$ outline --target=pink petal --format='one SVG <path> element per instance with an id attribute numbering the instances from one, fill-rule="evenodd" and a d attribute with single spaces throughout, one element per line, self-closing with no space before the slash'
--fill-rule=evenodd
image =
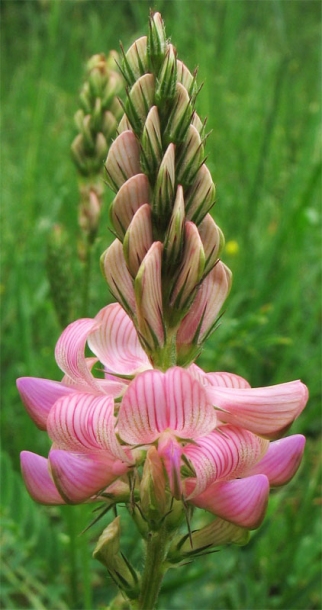
<path id="1" fill-rule="evenodd" d="M 123 251 L 128 268 L 133 278 L 135 278 L 142 262 L 153 242 L 151 214 L 151 206 L 148 204 L 143 204 L 137 211 L 133 217 L 124 238 L 123 245 Z"/>
<path id="2" fill-rule="evenodd" d="M 143 174 L 138 174 L 128 179 L 123 185 L 122 185 L 115 198 L 112 204 L 110 213 L 112 221 L 119 238 L 123 240 L 127 229 L 135 213 L 139 208 L 142 205 L 150 202 L 150 190 L 148 178 Z"/>
<path id="3" fill-rule="evenodd" d="M 269 491 L 269 482 L 266 476 L 262 475 L 257 475 L 243 479 L 237 479 L 232 481 L 215 483 L 210 486 L 200 495 L 190 500 L 193 504 L 239 526 L 251 529 L 256 529 L 261 523 L 265 515 Z"/>
<path id="4" fill-rule="evenodd" d="M 120 241 L 116 239 L 101 257 L 101 264 L 103 273 L 113 296 L 120 302 L 128 314 L 131 315 L 135 313 L 135 297 L 133 284 L 133 280 L 126 265 L 123 252 L 123 247 Z"/>
<path id="5" fill-rule="evenodd" d="M 262 459 L 255 465 L 245 472 L 243 476 L 251 476 L 257 474 L 265 474 L 269 480 L 271 486 L 278 486 L 286 484 L 295 474 L 301 462 L 304 450 L 306 440 L 304 436 L 300 435 L 294 435 L 270 443 L 268 451 Z"/>
<path id="6" fill-rule="evenodd" d="M 216 426 L 216 416 L 215 411 L 210 405 L 205 391 L 198 381 L 193 379 L 187 371 L 178 367 L 174 367 L 165 373 L 155 370 L 144 372 L 133 380 L 129 386 L 123 398 L 119 413 L 118 426 L 120 436 L 125 441 L 132 444 L 141 444 L 152 443 L 159 437 L 161 432 L 167 430 L 172 431 L 177 437 L 195 439 L 202 435 L 209 433 Z"/>
<path id="7" fill-rule="evenodd" d="M 98 380 L 93 377 L 89 369 L 84 353 L 86 342 L 91 331 L 93 331 L 97 325 L 96 320 L 85 318 L 71 323 L 64 331 L 57 342 L 55 352 L 55 357 L 58 365 L 65 374 L 76 384 L 78 388 L 83 388 L 83 392 L 90 388 L 99 390 Z"/>
<path id="8" fill-rule="evenodd" d="M 196 443 L 186 445 L 183 452 L 191 463 L 196 473 L 195 487 L 192 493 L 190 490 L 190 498 L 201 493 L 207 487 L 212 483 L 216 481 L 236 478 L 248 472 L 249 468 L 258 462 L 269 448 L 269 441 L 263 439 L 244 429 L 227 425 L 218 428 L 207 435 L 198 439 Z"/>
<path id="9" fill-rule="evenodd" d="M 132 176 L 141 173 L 140 162 L 140 149 L 139 144 L 133 132 L 129 130 L 121 133 L 112 144 L 108 153 L 105 165 L 107 173 L 109 185 L 116 193 L 124 182 Z"/>
<path id="10" fill-rule="evenodd" d="M 84 502 L 104 489 L 119 476 L 125 473 L 128 467 L 126 465 L 104 453 L 98 454 L 77 454 L 62 450 L 52 449 L 49 455 L 49 460 L 53 478 L 57 487 L 67 503 L 75 504 L 80 502 Z"/>
<path id="11" fill-rule="evenodd" d="M 223 304 L 229 293 L 231 285 L 231 272 L 220 260 L 202 282 L 196 296 L 188 313 L 183 320 L 179 328 L 177 339 L 178 348 L 183 345 L 193 342 L 201 343 L 212 328 Z"/>
<path id="12" fill-rule="evenodd" d="M 263 388 L 232 389 L 220 387 L 206 387 L 208 397 L 212 404 L 221 410 L 220 419 L 226 422 L 241 426 L 255 433 L 270 439 L 279 438 L 291 424 L 304 408 L 308 398 L 308 391 L 305 385 L 299 381 L 295 381 Z"/>
<path id="13" fill-rule="evenodd" d="M 134 375 L 146 369 L 152 368 L 148 358 L 141 346 L 133 323 L 129 316 L 125 312 L 119 304 L 115 303 L 102 309 L 95 318 L 98 324 L 98 328 L 91 333 L 88 340 L 88 344 L 91 349 L 97 356 L 103 365 L 106 372 L 129 376 Z"/>
<path id="14" fill-rule="evenodd" d="M 247 380 L 240 376 L 235 374 L 224 372 L 215 372 L 206 374 L 206 379 L 212 386 L 217 387 L 223 387 L 241 389 L 245 389 L 251 387 Z"/>
<path id="15" fill-rule="evenodd" d="M 58 398 L 76 391 L 62 383 L 45 379 L 30 377 L 24 377 L 17 380 L 17 387 L 24 405 L 30 417 L 41 430 L 46 430 L 46 426 L 48 414 L 51 408 Z"/>
<path id="16" fill-rule="evenodd" d="M 182 448 L 170 432 L 165 432 L 159 437 L 158 448 L 158 452 L 162 459 L 163 464 L 168 476 L 169 484 L 172 494 L 177 499 L 181 499 L 182 491 L 180 471 L 181 463 Z"/>
<path id="17" fill-rule="evenodd" d="M 65 502 L 59 493 L 49 473 L 48 466 L 48 459 L 28 451 L 24 451 L 20 453 L 21 463 L 21 469 L 25 484 L 30 495 L 35 501 L 44 504 L 52 505 L 65 504 Z"/>
<path id="18" fill-rule="evenodd" d="M 149 349 L 151 350 L 164 344 L 164 330 L 162 304 L 161 277 L 162 246 L 161 242 L 154 242 L 142 262 L 135 280 L 135 295 L 136 299 L 138 327 L 141 334 Z"/>
<path id="19" fill-rule="evenodd" d="M 114 426 L 114 402 L 112 396 L 85 394 L 78 393 L 58 400 L 55 404 L 48 417 L 47 426 L 49 436 L 56 444 L 61 449 L 80 451 L 98 450 L 105 449 L 108 454 L 129 461 L 116 438 Z"/>

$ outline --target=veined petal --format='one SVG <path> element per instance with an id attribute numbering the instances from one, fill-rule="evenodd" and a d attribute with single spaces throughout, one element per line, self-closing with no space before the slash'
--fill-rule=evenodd
<path id="1" fill-rule="evenodd" d="M 178 367 L 170 368 L 165 374 L 156 370 L 146 371 L 134 379 L 129 386 L 123 398 L 119 413 L 118 424 L 119 433 L 122 439 L 130 444 L 146 444 L 154 442 L 164 430 L 172 431 L 177 438 L 187 438 L 195 439 L 202 435 L 209 433 L 216 426 L 216 416 L 215 411 L 209 404 L 205 390 L 197 380 L 192 379 L 188 372 Z"/>
<path id="2" fill-rule="evenodd" d="M 89 369 L 84 353 L 86 342 L 91 331 L 93 331 L 97 324 L 96 320 L 87 318 L 83 318 L 71 323 L 63 332 L 56 345 L 55 352 L 55 357 L 58 365 L 63 372 L 75 382 L 78 388 L 82 388 L 85 391 L 91 388 L 99 392 L 99 386 L 98 381 L 92 375 Z"/>
<path id="3" fill-rule="evenodd" d="M 240 389 L 245 389 L 251 387 L 247 380 L 240 376 L 232 373 L 222 372 L 215 372 L 213 373 L 207 373 L 206 376 L 207 382 L 209 382 L 211 386 L 218 387 L 222 387 Z"/>
<path id="4" fill-rule="evenodd" d="M 164 342 L 164 333 L 161 286 L 161 273 L 162 251 L 163 247 L 161 242 L 154 242 L 142 262 L 135 280 L 135 291 L 138 327 L 144 341 L 149 349 L 157 347 L 163 346 Z"/>
<path id="5" fill-rule="evenodd" d="M 185 223 L 184 232 L 185 244 L 183 253 L 182 264 L 179 270 L 170 299 L 170 304 L 177 309 L 181 309 L 186 310 L 190 303 L 200 280 L 203 274 L 205 261 L 205 255 L 201 239 L 197 228 L 194 223 L 188 221 Z"/>
<path id="6" fill-rule="evenodd" d="M 67 386 L 60 382 L 45 379 L 30 377 L 24 377 L 17 379 L 17 387 L 23 403 L 30 417 L 41 430 L 46 430 L 46 424 L 49 411 L 58 398 L 75 392 L 75 389 Z"/>
<path id="7" fill-rule="evenodd" d="M 139 144 L 134 134 L 130 129 L 121 133 L 112 144 L 109 150 L 106 161 L 105 166 L 108 178 L 108 182 L 111 189 L 117 192 L 121 185 L 132 176 L 141 173 L 140 162 L 140 151 Z"/>
<path id="8" fill-rule="evenodd" d="M 264 457 L 256 464 L 244 473 L 243 476 L 251 476 L 257 474 L 265 474 L 269 480 L 271 486 L 277 487 L 288 483 L 298 470 L 303 454 L 306 440 L 304 436 L 298 434 L 271 442 L 268 450 Z"/>
<path id="9" fill-rule="evenodd" d="M 193 342 L 198 344 L 202 342 L 211 331 L 221 308 L 230 291 L 231 283 L 231 271 L 219 260 L 213 269 L 202 282 L 199 288 L 196 296 L 188 313 L 183 320 L 179 328 L 177 336 L 177 344 L 179 349 L 185 345 Z"/>
<path id="10" fill-rule="evenodd" d="M 122 185 L 115 198 L 110 209 L 110 216 L 114 227 L 120 240 L 122 241 L 134 215 L 141 205 L 150 202 L 150 189 L 148 179 L 144 174 L 140 173 L 130 178 Z"/>
<path id="11" fill-rule="evenodd" d="M 59 493 L 50 475 L 48 467 L 48 459 L 28 451 L 24 451 L 20 453 L 21 463 L 21 470 L 26 487 L 31 497 L 37 502 L 43 504 L 54 505 L 65 504 L 65 501 Z"/>
<path id="12" fill-rule="evenodd" d="M 220 387 L 206 387 L 208 397 L 212 404 L 221 410 L 220 419 L 226 422 L 241 426 L 268 439 L 280 438 L 291 424 L 304 408 L 308 398 L 308 391 L 305 385 L 300 381 L 294 381 L 264 388 L 231 389 Z"/>
<path id="13" fill-rule="evenodd" d="M 263 439 L 244 429 L 228 425 L 217 428 L 209 434 L 198 439 L 196 443 L 186 445 L 183 452 L 191 463 L 196 474 L 195 485 L 193 492 L 190 491 L 189 498 L 196 496 L 206 489 L 212 482 L 240 477 L 262 458 L 269 446 L 269 441 Z M 189 489 L 191 484 L 189 480 Z"/>
<path id="14" fill-rule="evenodd" d="M 127 266 L 134 279 L 144 258 L 153 243 L 151 213 L 151 208 L 149 204 L 144 204 L 136 212 L 125 235 L 123 243 L 123 250 Z"/>
<path id="15" fill-rule="evenodd" d="M 265 475 L 256 475 L 243 479 L 237 479 L 232 481 L 215 483 L 211 485 L 201 494 L 191 500 L 191 503 L 239 526 L 251 529 L 256 529 L 261 523 L 265 515 L 269 491 L 269 481 Z"/>
<path id="16" fill-rule="evenodd" d="M 134 315 L 135 309 L 135 297 L 134 293 L 133 280 L 126 265 L 123 252 L 123 247 L 120 241 L 116 239 L 101 257 L 101 264 L 103 273 L 113 296 L 118 300 L 129 315 Z"/>
<path id="17" fill-rule="evenodd" d="M 182 491 L 181 478 L 180 473 L 182 449 L 179 443 L 174 437 L 172 433 L 165 432 L 160 435 L 158 446 L 158 454 L 161 456 L 163 464 L 168 476 L 169 484 L 172 494 L 177 500 L 181 499 Z"/>
<path id="18" fill-rule="evenodd" d="M 90 348 L 97 356 L 103 365 L 106 372 L 127 376 L 134 375 L 142 371 L 152 367 L 147 356 L 141 346 L 134 326 L 132 321 L 121 306 L 117 303 L 106 306 L 94 317 L 98 324 L 98 328 L 91 333 L 88 340 L 88 344 Z"/>
<path id="19" fill-rule="evenodd" d="M 52 408 L 48 417 L 47 426 L 49 436 L 56 444 L 58 448 L 73 451 L 96 451 L 104 449 L 109 456 L 118 458 L 128 462 L 128 458 L 119 444 L 115 436 L 114 403 L 112 396 L 104 395 L 82 394 L 78 393 L 58 400 Z"/>
<path id="20" fill-rule="evenodd" d="M 125 473 L 128 468 L 127 465 L 112 457 L 105 453 L 85 454 L 79 454 L 57 449 L 51 449 L 49 456 L 49 462 L 53 478 L 60 493 L 67 503 L 76 504 L 90 499 L 104 489 L 118 477 Z"/>

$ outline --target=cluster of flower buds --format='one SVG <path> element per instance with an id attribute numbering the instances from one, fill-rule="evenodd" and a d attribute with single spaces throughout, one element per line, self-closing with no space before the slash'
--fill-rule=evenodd
<path id="1" fill-rule="evenodd" d="M 75 121 L 78 133 L 73 142 L 71 148 L 72 156 L 81 178 L 80 185 L 80 191 L 81 199 L 79 217 L 80 226 L 87 233 L 92 234 L 96 232 L 100 212 L 103 190 L 101 176 L 104 162 L 111 140 L 115 135 L 118 122 L 122 113 L 122 107 L 117 97 L 123 86 L 122 77 L 117 70 L 116 62 L 118 55 L 112 51 L 107 58 L 102 54 L 98 54 L 91 57 L 86 66 L 86 78 L 80 94 L 80 107 L 75 116 Z"/>
<path id="2" fill-rule="evenodd" d="M 209 213 L 215 201 L 215 188 L 210 172 L 205 163 L 205 125 L 195 111 L 195 102 L 198 92 L 196 77 L 177 57 L 176 48 L 167 41 L 161 14 L 151 15 L 148 35 L 138 39 L 123 56 L 121 70 L 127 83 L 127 99 L 123 105 L 124 113 L 118 128 L 118 136 L 111 146 L 105 164 L 108 184 L 116 195 L 111 207 L 110 218 L 117 238 L 102 256 L 102 268 L 112 293 L 133 320 L 143 346 L 154 366 L 163 369 L 175 364 L 186 365 L 193 361 L 201 350 L 202 344 L 214 328 L 219 311 L 230 289 L 232 273 L 218 258 L 224 243 L 223 234 Z"/>

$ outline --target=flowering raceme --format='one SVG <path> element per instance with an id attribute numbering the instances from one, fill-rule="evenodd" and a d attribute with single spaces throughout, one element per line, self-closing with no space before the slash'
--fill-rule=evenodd
<path id="1" fill-rule="evenodd" d="M 197 94 L 196 78 L 178 58 L 175 48 L 166 39 L 161 15 L 151 14 L 148 36 L 138 39 L 123 56 L 121 70 L 127 84 L 127 99 L 116 137 L 109 150 L 105 165 L 109 185 L 116 194 L 109 213 L 116 239 L 101 257 L 102 271 L 117 302 L 104 307 L 95 317 L 76 320 L 65 329 L 56 346 L 56 362 L 64 374 L 61 382 L 25 377 L 16 382 L 26 410 L 39 428 L 47 431 L 52 443 L 48 459 L 26 451 L 21 454 L 22 473 L 29 492 L 36 501 L 47 504 L 102 502 L 110 506 L 125 503 L 147 546 L 146 567 L 141 579 L 119 551 L 119 517 L 102 534 L 95 553 L 128 598 L 138 600 L 137 608 L 153 608 L 165 570 L 216 545 L 247 542 L 248 530 L 258 528 L 264 517 L 270 488 L 286 484 L 294 475 L 300 463 L 306 439 L 301 435 L 283 436 L 306 405 L 309 391 L 300 380 L 264 388 L 251 388 L 247 381 L 235 374 L 223 372 L 206 373 L 194 363 L 205 341 L 215 328 L 218 315 L 231 287 L 231 272 L 219 258 L 225 238 L 210 214 L 216 190 L 204 159 L 205 125 L 194 111 Z M 196 506 L 209 512 L 210 522 L 200 530 L 190 531 L 190 521 Z M 189 525 L 189 541 L 178 530 L 185 517 Z M 96 364 L 102 374 L 98 378 L 92 372 Z M 85 358 L 86 343 L 94 355 Z"/>

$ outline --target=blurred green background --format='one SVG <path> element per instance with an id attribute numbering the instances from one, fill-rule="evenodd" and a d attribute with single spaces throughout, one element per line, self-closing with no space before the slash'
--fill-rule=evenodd
<path id="1" fill-rule="evenodd" d="M 228 548 L 169 574 L 159 604 L 160 610 L 222 609 L 253 610 L 321 609 L 319 480 L 320 432 L 320 253 L 321 162 L 319 144 L 321 135 L 320 110 L 321 6 L 319 1 L 243 0 L 161 0 L 153 4 L 144 0 L 1 0 L 2 216 L 2 459 L 2 571 L 1 608 L 57 610 L 71 608 L 91 610 L 104 608 L 116 593 L 112 582 L 90 557 L 102 525 L 82 536 L 77 535 L 91 518 L 89 507 L 46 508 L 34 505 L 24 488 L 19 473 L 19 451 L 25 449 L 47 454 L 48 438 L 36 430 L 24 411 L 15 388 L 15 378 L 27 375 L 60 379 L 53 353 L 60 329 L 50 298 L 45 266 L 47 236 L 54 223 L 63 222 L 71 234 L 72 259 L 77 275 L 77 175 L 68 150 L 76 132 L 73 121 L 86 61 L 92 54 L 118 48 L 121 39 L 126 49 L 137 37 L 146 34 L 150 7 L 163 13 L 167 34 L 191 71 L 199 65 L 198 81 L 204 84 L 197 101 L 198 115 L 208 118 L 207 164 L 217 185 L 217 202 L 213 213 L 227 240 L 222 259 L 234 272 L 234 283 L 219 330 L 210 338 L 199 363 L 208 370 L 229 370 L 245 376 L 254 387 L 301 378 L 310 388 L 310 402 L 291 430 L 306 434 L 308 441 L 304 462 L 298 475 L 286 489 L 273 493 L 265 523 L 244 549 Z M 99 268 L 99 255 L 111 242 L 107 210 L 113 196 L 106 190 L 106 202 L 94 255 L 90 316 L 111 300 Z M 134 561 L 138 561 L 135 532 L 125 526 L 125 548 Z"/>

